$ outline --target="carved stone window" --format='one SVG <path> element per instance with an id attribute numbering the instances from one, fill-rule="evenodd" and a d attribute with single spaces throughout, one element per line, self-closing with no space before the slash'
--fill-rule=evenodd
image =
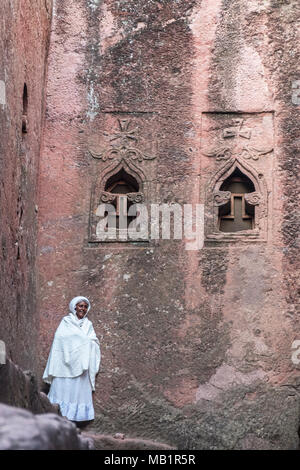
<path id="1" fill-rule="evenodd" d="M 90 216 L 89 225 L 89 242 L 95 243 L 102 242 L 115 242 L 148 241 L 148 234 L 146 234 L 143 209 L 145 206 L 147 211 L 148 190 L 144 175 L 138 168 L 132 168 L 125 162 L 116 166 L 110 165 L 106 170 L 103 176 L 95 181 L 92 191 Z"/>
<path id="2" fill-rule="evenodd" d="M 222 166 L 209 182 L 206 199 L 207 202 L 205 212 L 205 236 L 207 241 L 213 240 L 216 241 L 255 240 L 265 240 L 267 227 L 267 187 L 262 173 L 257 174 L 256 171 L 247 164 L 240 162 L 235 159 Z"/>
<path id="3" fill-rule="evenodd" d="M 127 242 L 143 246 L 144 242 L 150 243 L 148 225 L 149 202 L 154 190 L 155 184 L 157 142 L 155 137 L 156 117 L 153 113 L 131 113 L 127 118 L 126 113 L 121 112 L 116 121 L 115 112 L 102 114 L 100 134 L 98 129 L 90 135 L 88 146 L 89 153 L 93 159 L 93 180 L 91 190 L 91 196 L 88 237 L 88 243 L 93 243 L 100 248 L 102 243 Z"/>
<path id="4" fill-rule="evenodd" d="M 108 226 L 112 217 L 116 217 L 116 228 L 120 230 L 120 219 L 122 216 L 127 217 L 127 227 L 137 216 L 137 214 L 133 216 L 128 215 L 129 208 L 136 202 L 141 202 L 143 198 L 141 193 L 139 193 L 139 187 L 138 183 L 134 177 L 126 172 L 123 168 L 118 173 L 109 178 L 105 186 L 105 190 L 102 194 L 102 200 L 114 205 L 115 209 L 115 216 L 107 212 L 108 220 Z"/>
<path id="5" fill-rule="evenodd" d="M 269 221 L 271 211 L 273 158 L 274 138 L 274 117 L 272 112 L 260 113 L 208 112 L 202 114 L 201 137 L 201 149 L 205 171 L 202 177 L 203 182 L 200 197 L 204 196 L 205 208 L 205 221 L 204 226 L 205 240 L 208 244 L 217 242 L 226 243 L 267 241 L 272 227 Z"/>
<path id="6" fill-rule="evenodd" d="M 255 212 L 255 207 L 247 202 L 247 194 L 255 191 L 255 187 L 251 180 L 240 171 L 237 168 L 231 176 L 226 179 L 220 188 L 220 192 L 225 192 L 228 199 L 227 202 L 219 207 L 219 214 L 218 227 L 221 232 L 236 232 L 244 230 L 251 230 L 254 228 Z"/>

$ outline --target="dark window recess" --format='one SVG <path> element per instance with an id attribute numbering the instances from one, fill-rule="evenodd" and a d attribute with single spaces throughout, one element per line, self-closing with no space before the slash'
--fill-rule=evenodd
<path id="1" fill-rule="evenodd" d="M 245 194 L 255 191 L 255 187 L 251 180 L 240 171 L 237 168 L 232 175 L 226 179 L 220 188 L 221 191 L 231 191 L 231 199 L 224 205 L 219 208 L 219 230 L 223 232 L 235 232 L 245 230 L 250 230 L 254 228 L 254 224 L 255 208 L 246 203 Z"/>
<path id="2" fill-rule="evenodd" d="M 137 214 L 133 216 L 128 216 L 129 208 L 134 204 L 128 200 L 127 193 L 135 193 L 139 191 L 139 186 L 135 178 L 130 175 L 123 169 L 116 174 L 111 177 L 107 182 L 105 187 L 105 191 L 117 195 L 112 204 L 115 206 L 116 214 L 116 228 L 120 230 L 120 220 L 121 216 L 127 216 L 127 223 L 127 227 L 137 216 Z M 110 217 L 115 217 L 108 212 L 105 214 L 108 215 L 108 226 L 111 226 L 110 221 Z"/>
<path id="3" fill-rule="evenodd" d="M 28 132 L 28 124 L 27 120 L 28 106 L 28 95 L 27 86 L 25 82 L 23 90 L 23 102 L 22 121 L 22 133 L 24 134 Z"/>

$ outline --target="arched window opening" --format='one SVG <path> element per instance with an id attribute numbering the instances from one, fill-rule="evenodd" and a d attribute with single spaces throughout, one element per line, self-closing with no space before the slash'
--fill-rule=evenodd
<path id="1" fill-rule="evenodd" d="M 28 94 L 27 87 L 26 83 L 24 83 L 23 94 L 23 102 L 22 121 L 22 132 L 23 134 L 27 133 L 27 126 L 28 128 L 27 122 L 28 104 Z"/>
<path id="2" fill-rule="evenodd" d="M 219 207 L 219 230 L 223 232 L 236 232 L 244 230 L 250 230 L 254 228 L 255 206 L 248 204 L 245 198 L 245 194 L 256 191 L 252 181 L 237 168 L 223 183 L 220 188 L 220 191 L 226 191 L 231 193 L 229 201 Z"/>
<path id="3" fill-rule="evenodd" d="M 139 190 L 139 185 L 135 178 L 129 174 L 122 168 L 118 173 L 109 178 L 105 186 L 105 192 L 115 195 L 111 203 L 115 206 L 116 214 L 116 229 L 124 228 L 128 228 L 129 224 L 137 217 L 137 214 L 133 216 L 128 216 L 128 212 L 130 207 L 136 202 L 134 196 Z M 121 226 L 120 220 L 122 216 L 124 221 L 126 216 L 127 220 L 127 227 Z M 107 212 L 108 218 L 108 226 L 110 220 L 111 214 Z"/>
<path id="4" fill-rule="evenodd" d="M 116 187 L 117 188 L 118 183 L 126 189 L 125 186 L 127 187 L 128 191 L 125 192 L 138 192 L 139 190 L 139 185 L 135 178 L 132 175 L 128 174 L 122 167 L 122 169 L 118 171 L 119 172 L 112 176 L 107 180 L 105 187 L 105 191 L 109 191 L 109 188 L 115 187 L 115 192 L 113 193 L 117 193 Z M 120 194 L 124 194 L 123 190 Z"/>

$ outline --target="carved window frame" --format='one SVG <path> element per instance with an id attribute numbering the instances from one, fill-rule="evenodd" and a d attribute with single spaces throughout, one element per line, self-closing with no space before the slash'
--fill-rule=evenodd
<path id="1" fill-rule="evenodd" d="M 254 168 L 247 163 L 241 162 L 238 158 L 233 158 L 223 165 L 213 177 L 208 184 L 206 192 L 205 229 L 205 242 L 215 242 L 248 241 L 267 241 L 267 235 L 268 194 L 266 182 L 261 172 L 258 174 Z M 251 229 L 234 232 L 221 232 L 219 223 L 220 219 L 219 214 L 219 207 L 229 201 L 236 194 L 229 191 L 221 191 L 220 189 L 223 183 L 233 174 L 237 168 L 252 181 L 255 191 L 244 194 L 245 201 L 249 204 L 255 206 L 254 215 L 253 228 Z"/>
<path id="2" fill-rule="evenodd" d="M 146 179 L 145 175 L 142 170 L 133 164 L 123 160 L 116 165 L 115 164 L 109 165 L 103 169 L 100 178 L 95 179 L 92 189 L 90 208 L 88 243 L 92 246 L 106 245 L 109 243 L 116 244 L 120 243 L 125 244 L 148 243 L 150 240 L 149 230 L 147 238 L 143 237 L 135 239 L 123 239 L 122 234 L 122 229 L 117 229 L 117 235 L 116 239 L 108 239 L 104 240 L 97 237 L 96 228 L 99 218 L 96 214 L 97 207 L 102 203 L 111 203 L 118 197 L 118 193 L 111 193 L 105 189 L 110 178 L 118 173 L 122 169 L 136 180 L 139 186 L 139 191 L 120 195 L 121 196 L 128 198 L 135 203 L 141 203 L 145 204 L 149 213 L 149 183 Z"/>

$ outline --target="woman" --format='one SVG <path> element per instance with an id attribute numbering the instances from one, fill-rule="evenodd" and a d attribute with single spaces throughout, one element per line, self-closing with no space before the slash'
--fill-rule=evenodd
<path id="1" fill-rule="evenodd" d="M 51 385 L 48 397 L 51 402 L 59 404 L 62 416 L 66 416 L 69 420 L 76 421 L 88 421 L 94 419 L 94 411 L 92 399 L 92 390 L 95 391 L 95 377 L 99 369 L 101 356 L 99 340 L 96 336 L 92 323 L 87 317 L 87 314 L 90 309 L 90 303 L 87 298 L 80 296 L 72 299 L 69 306 L 70 310 L 69 314 L 63 318 L 56 331 L 45 370 L 43 376 L 43 380 Z"/>

